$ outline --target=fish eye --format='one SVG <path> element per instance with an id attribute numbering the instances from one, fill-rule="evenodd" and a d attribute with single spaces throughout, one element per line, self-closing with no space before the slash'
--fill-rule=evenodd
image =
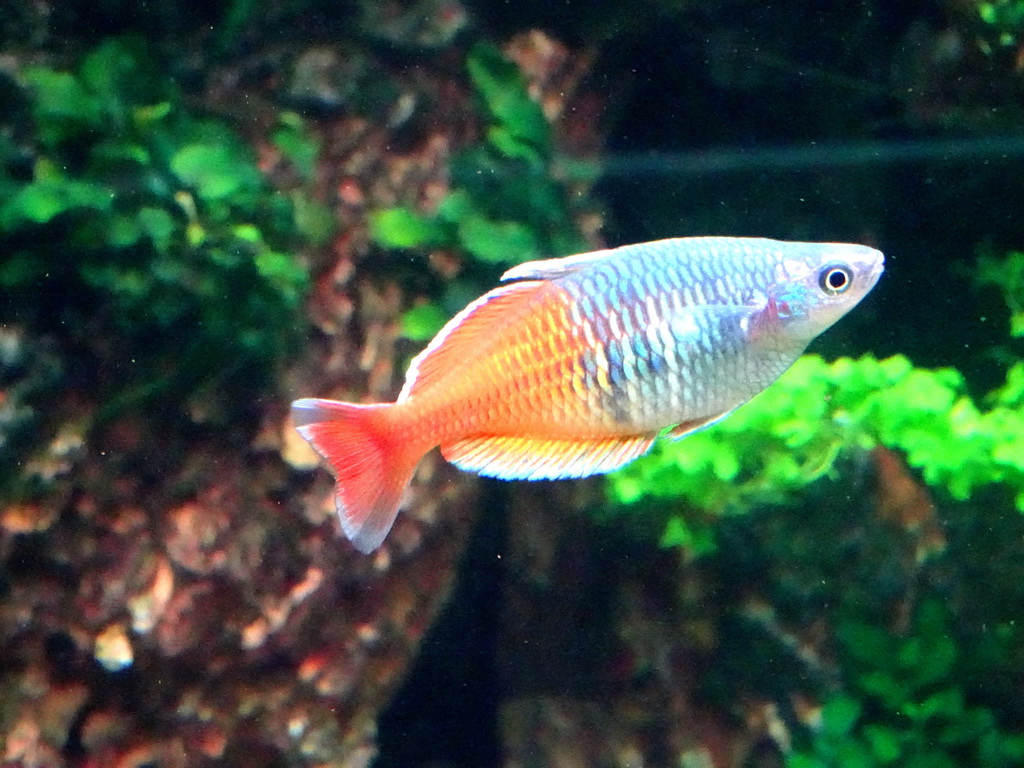
<path id="1" fill-rule="evenodd" d="M 845 266 L 841 265 L 831 265 L 826 267 L 820 272 L 819 279 L 819 284 L 821 288 L 825 293 L 833 296 L 841 294 L 848 290 L 853 281 L 853 276 L 851 270 Z"/>

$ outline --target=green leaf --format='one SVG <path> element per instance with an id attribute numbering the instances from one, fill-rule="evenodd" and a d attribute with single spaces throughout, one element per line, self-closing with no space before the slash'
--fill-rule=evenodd
<path id="1" fill-rule="evenodd" d="M 550 129 L 541 107 L 528 96 L 526 89 L 526 82 L 516 65 L 504 58 L 500 51 L 492 45 L 480 43 L 474 46 L 466 62 L 472 81 L 484 100 L 494 120 L 512 136 L 519 140 L 527 142 L 542 150 L 546 150 L 548 146 Z"/>
<path id="2" fill-rule="evenodd" d="M 782 501 L 827 472 L 845 452 L 861 453 L 881 444 L 903 452 L 910 466 L 918 468 L 927 483 L 945 488 L 952 497 L 965 500 L 979 487 L 996 483 L 1007 484 L 1024 510 L 1024 408 L 999 404 L 983 412 L 967 394 L 962 374 L 949 369 L 929 370 L 914 368 L 907 358 L 838 360 L 831 364 L 806 355 L 766 391 L 719 424 L 676 443 L 659 442 L 649 454 L 607 477 L 609 497 L 622 503 L 639 501 L 634 490 L 641 485 L 644 497 L 681 501 L 718 513 Z M 903 649 L 907 665 L 923 672 L 916 686 L 944 676 L 955 659 L 950 644 L 938 641 L 932 647 Z M 619 496 L 617 488 L 624 478 L 630 491 Z"/>
<path id="3" fill-rule="evenodd" d="M 306 133 L 301 121 L 290 120 L 286 122 L 282 120 L 285 125 L 274 132 L 272 139 L 273 143 L 296 168 L 306 182 L 314 177 L 316 160 L 320 149 L 319 141 L 313 136 Z"/>
<path id="4" fill-rule="evenodd" d="M 964 708 L 963 692 L 958 688 L 951 687 L 939 691 L 926 697 L 917 708 L 916 719 L 927 720 L 939 718 L 956 719 L 962 716 Z"/>
<path id="5" fill-rule="evenodd" d="M 123 38 L 114 38 L 106 41 L 88 54 L 82 63 L 80 71 L 82 82 L 95 94 L 101 98 L 107 119 L 119 120 L 126 117 L 131 103 L 139 96 L 138 87 L 142 85 L 141 79 L 136 74 L 140 67 L 140 62 L 133 45 Z"/>
<path id="6" fill-rule="evenodd" d="M 991 711 L 982 707 L 973 707 L 960 712 L 951 720 L 940 729 L 940 742 L 946 745 L 959 745 L 977 741 L 993 730 L 996 724 Z"/>
<path id="7" fill-rule="evenodd" d="M 535 236 L 525 225 L 511 221 L 493 221 L 478 215 L 467 217 L 460 223 L 458 229 L 459 242 L 472 256 L 489 263 L 501 263 L 505 262 L 518 263 L 538 258 L 538 245 Z"/>
<path id="8" fill-rule="evenodd" d="M 945 679 L 951 674 L 957 658 L 957 649 L 951 638 L 944 636 L 931 636 L 919 646 L 918 652 L 913 654 L 913 663 L 906 661 L 907 667 L 912 671 L 915 684 L 922 687 L 930 685 L 938 681 Z M 904 647 L 909 648 L 911 643 Z M 904 657 L 901 651 L 901 659 Z"/>
<path id="9" fill-rule="evenodd" d="M 438 224 L 404 207 L 399 207 L 375 212 L 370 215 L 370 227 L 371 237 L 380 245 L 391 248 L 414 248 L 435 245 L 443 239 L 443 231 Z"/>
<path id="10" fill-rule="evenodd" d="M 472 198 L 466 190 L 453 190 L 447 194 L 438 207 L 438 217 L 448 222 L 456 224 L 465 218 L 476 213 L 476 208 Z"/>
<path id="11" fill-rule="evenodd" d="M 124 383 L 114 378 L 89 397 L 131 400 L 121 388 L 168 396 L 167 407 L 184 407 L 200 386 L 217 399 L 229 375 L 233 390 L 266 387 L 277 364 L 303 331 L 301 303 L 308 281 L 303 263 L 288 250 L 305 242 L 297 235 L 330 232 L 331 224 L 313 204 L 302 205 L 266 184 L 246 140 L 221 121 L 204 117 L 179 101 L 173 73 L 163 69 L 159 52 L 129 38 L 109 36 L 83 56 L 74 74 L 43 67 L 20 67 L 28 115 L 19 115 L 17 136 L 0 135 L 0 166 L 14 168 L 26 146 L 34 143 L 38 159 L 32 180 L 13 179 L 0 167 L 0 229 L 19 232 L 0 263 L 0 278 L 13 309 L 49 306 L 55 285 L 68 297 L 59 310 L 71 346 L 93 349 L 98 363 L 116 371 L 131 356 Z M 305 136 L 301 123 L 281 120 L 281 150 L 308 171 L 315 143 Z M 28 312 L 25 323 L 37 322 L 44 312 Z M 28 327 L 32 339 L 41 329 Z"/>
<path id="12" fill-rule="evenodd" d="M 283 253 L 272 251 L 265 251 L 256 255 L 255 262 L 259 274 L 276 287 L 282 297 L 293 304 L 298 301 L 305 289 L 308 279 L 307 271 L 295 258 Z"/>
<path id="13" fill-rule="evenodd" d="M 867 623 L 850 621 L 841 625 L 838 630 L 838 634 L 846 650 L 863 664 L 874 666 L 878 664 L 879 660 L 889 660 L 893 640 L 891 635 L 881 628 Z"/>
<path id="14" fill-rule="evenodd" d="M 114 296 L 120 301 L 126 303 L 135 303 L 145 300 L 152 290 L 152 278 L 140 269 L 109 263 L 103 264 L 88 264 L 82 266 L 80 272 L 85 283 Z"/>
<path id="15" fill-rule="evenodd" d="M 438 305 L 432 302 L 425 302 L 414 306 L 402 314 L 401 321 L 401 330 L 404 337 L 414 341 L 425 341 L 433 338 L 447 322 L 448 317 Z"/>
<path id="16" fill-rule="evenodd" d="M 132 115 L 137 127 L 143 129 L 150 129 L 155 124 L 160 122 L 172 112 L 173 106 L 170 101 L 165 100 L 154 104 L 136 107 L 133 111 Z"/>
<path id="17" fill-rule="evenodd" d="M 151 207 L 142 207 L 138 213 L 138 221 L 142 230 L 150 239 L 157 251 L 162 253 L 168 251 L 172 243 L 177 227 L 171 214 L 166 209 Z"/>
<path id="18" fill-rule="evenodd" d="M 904 683 L 887 672 L 875 669 L 860 676 L 857 681 L 861 688 L 867 693 L 873 695 L 882 700 L 887 708 L 896 710 L 906 706 L 910 692 L 905 687 Z"/>
<path id="19" fill-rule="evenodd" d="M 102 124 L 102 111 L 100 101 L 86 90 L 75 76 L 69 73 L 55 71 L 46 67 L 29 66 L 24 69 L 22 76 L 33 95 L 33 109 L 39 137 L 45 146 L 53 146 L 69 138 L 98 127 Z"/>
<path id="20" fill-rule="evenodd" d="M 4 228 L 14 228 L 23 223 L 46 223 L 68 209 L 69 205 L 62 190 L 58 185 L 35 182 L 23 187 L 9 200 L 3 206 L 0 216 L 0 220 Z"/>
<path id="21" fill-rule="evenodd" d="M 876 768 L 877 764 L 871 752 L 859 740 L 848 737 L 839 737 L 835 744 L 836 765 L 846 768 Z"/>
<path id="22" fill-rule="evenodd" d="M 491 126 L 487 132 L 488 141 L 502 154 L 509 158 L 524 160 L 533 165 L 539 167 L 543 161 L 543 157 L 534 145 L 523 140 L 511 131 L 507 125 Z"/>
<path id="23" fill-rule="evenodd" d="M 250 224 L 240 224 L 233 227 L 232 232 L 234 236 L 250 244 L 259 244 L 263 243 L 263 234 L 257 226 Z"/>
<path id="24" fill-rule="evenodd" d="M 891 763 L 898 759 L 903 753 L 901 732 L 888 726 L 875 724 L 864 725 L 863 733 L 871 748 L 873 754 L 882 763 Z"/>
<path id="25" fill-rule="evenodd" d="M 1019 765 L 1024 764 L 1024 734 L 1013 734 L 1011 735 L 1000 735 L 998 739 L 998 750 L 1001 760 L 1012 765 Z"/>
<path id="26" fill-rule="evenodd" d="M 30 282 L 38 280 L 46 275 L 48 270 L 44 261 L 26 254 L 8 254 L 5 259 L 0 259 L 0 285 L 6 289 L 16 288 Z"/>
<path id="27" fill-rule="evenodd" d="M 107 231 L 108 242 L 113 246 L 119 248 L 129 247 L 137 243 L 143 235 L 142 229 L 135 217 L 122 215 L 114 216 L 109 225 Z"/>
<path id="28" fill-rule="evenodd" d="M 857 700 L 844 696 L 839 696 L 828 701 L 822 709 L 822 727 L 823 733 L 831 737 L 844 736 L 851 731 L 861 713 L 861 705 Z"/>
<path id="29" fill-rule="evenodd" d="M 199 197 L 211 200 L 226 198 L 243 188 L 255 186 L 258 182 L 258 175 L 253 165 L 238 153 L 225 145 L 194 143 L 183 147 L 171 158 L 171 167 L 176 176 L 185 184 L 195 189 Z"/>
<path id="30" fill-rule="evenodd" d="M 197 248 L 206 242 L 208 234 L 205 228 L 199 223 L 195 221 L 190 221 L 186 227 L 186 241 L 190 247 Z"/>
<path id="31" fill-rule="evenodd" d="M 226 5 L 226 10 L 216 26 L 215 48 L 218 54 L 223 54 L 240 39 L 247 26 L 253 22 L 259 15 L 264 6 L 259 0 L 231 0 Z"/>
<path id="32" fill-rule="evenodd" d="M 111 206 L 114 197 L 110 189 L 93 183 L 58 177 L 39 179 L 24 186 L 0 208 L 0 226 L 13 229 L 25 224 L 45 224 L 64 212 L 76 209 L 88 209 L 106 212 Z"/>
<path id="33" fill-rule="evenodd" d="M 672 517 L 666 526 L 660 542 L 660 547 L 678 547 L 687 551 L 691 557 L 697 558 L 714 553 L 717 547 L 713 528 L 707 524 L 692 525 L 682 517 L 677 515 Z"/>
<path id="34" fill-rule="evenodd" d="M 118 166 L 117 174 L 124 177 L 125 171 L 124 164 L 132 164 L 144 168 L 152 165 L 152 156 L 146 148 L 138 143 L 125 141 L 122 137 L 98 142 L 93 151 L 93 156 L 98 162 L 98 166 Z"/>

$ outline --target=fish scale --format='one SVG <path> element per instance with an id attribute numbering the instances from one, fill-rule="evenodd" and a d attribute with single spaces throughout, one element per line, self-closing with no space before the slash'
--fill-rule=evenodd
<path id="1" fill-rule="evenodd" d="M 810 341 L 858 303 L 882 273 L 883 254 L 866 246 L 828 243 L 790 243 L 763 239 L 709 237 L 671 239 L 520 265 L 503 275 L 504 284 L 478 299 L 453 318 L 412 363 L 397 403 L 364 405 L 303 398 L 292 405 L 296 427 L 327 460 L 337 478 L 336 501 L 343 530 L 359 549 L 368 552 L 380 544 L 394 520 L 404 490 L 420 457 L 434 446 L 460 468 L 507 479 L 572 478 L 612 470 L 643 454 L 666 427 L 676 438 L 715 422 L 766 387 L 796 359 Z"/>
<path id="2" fill-rule="evenodd" d="M 636 274 L 633 281 L 619 277 L 614 283 L 616 290 L 605 297 L 609 305 L 625 307 L 622 315 L 633 320 L 622 324 L 621 332 L 626 338 L 614 338 L 612 318 L 616 316 L 615 310 L 598 307 L 595 314 L 604 309 L 605 322 L 600 325 L 600 340 L 594 348 L 583 351 L 583 364 L 588 373 L 588 386 L 598 388 L 604 395 L 604 408 L 615 414 L 615 422 L 648 429 L 648 422 L 663 418 L 653 403 L 664 402 L 671 413 L 680 414 L 698 395 L 679 372 L 685 373 L 688 357 L 692 365 L 700 365 L 702 357 L 708 355 L 713 343 L 714 328 L 704 328 L 697 339 L 679 339 L 674 336 L 668 320 L 672 303 L 669 298 L 671 286 L 685 281 L 684 269 L 676 268 L 660 272 L 659 293 L 649 293 L 653 286 L 652 270 L 645 270 L 642 281 L 646 289 L 640 296 L 635 289 Z M 592 359 L 600 354 L 613 367 L 606 379 L 624 382 L 622 387 L 602 386 L 599 374 L 601 367 Z M 591 280 L 582 282 L 577 289 L 584 298 L 600 284 L 600 275 Z M 692 289 L 682 302 L 693 304 L 697 297 Z M 630 386 L 630 382 L 639 382 L 640 386 Z"/>

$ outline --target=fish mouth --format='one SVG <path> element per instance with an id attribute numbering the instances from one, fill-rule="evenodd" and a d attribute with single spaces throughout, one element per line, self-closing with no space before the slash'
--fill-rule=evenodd
<path id="1" fill-rule="evenodd" d="M 875 257 L 869 273 L 869 277 L 873 282 L 877 280 L 885 270 L 885 257 L 883 253 L 875 249 L 872 249 Z"/>
<path id="2" fill-rule="evenodd" d="M 855 252 L 851 255 L 850 264 L 867 277 L 872 285 L 884 271 L 885 263 L 885 256 L 880 250 L 864 245 L 856 245 Z"/>

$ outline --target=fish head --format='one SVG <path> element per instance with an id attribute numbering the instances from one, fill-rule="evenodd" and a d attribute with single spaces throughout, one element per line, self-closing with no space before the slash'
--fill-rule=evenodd
<path id="1" fill-rule="evenodd" d="M 875 285 L 884 269 L 884 256 L 880 251 L 863 245 L 839 243 L 792 243 L 793 249 L 783 254 L 776 269 L 775 280 L 767 292 L 768 308 L 773 316 L 774 323 L 786 336 L 799 341 L 808 342 L 831 326 L 860 302 Z"/>

